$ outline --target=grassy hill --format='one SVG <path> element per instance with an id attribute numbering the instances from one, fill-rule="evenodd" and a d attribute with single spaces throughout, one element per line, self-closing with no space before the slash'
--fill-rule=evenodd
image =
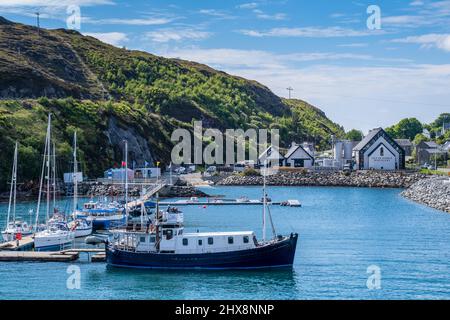
<path id="1" fill-rule="evenodd" d="M 70 164 L 70 146 L 73 131 L 77 130 L 80 139 L 81 159 L 84 170 L 89 176 L 98 176 L 115 162 L 119 163 L 122 156 L 122 141 L 125 137 L 129 142 L 131 160 L 141 165 L 143 161 L 159 160 L 168 163 L 172 145 L 170 138 L 171 132 L 178 127 L 190 128 L 192 120 L 203 120 L 204 127 L 225 128 L 280 128 L 282 142 L 287 145 L 292 141 L 314 140 L 322 149 L 327 145 L 330 133 L 341 137 L 344 133 L 343 128 L 329 120 L 323 112 L 303 101 L 281 99 L 260 83 L 233 76 L 198 63 L 160 57 L 144 52 L 127 50 L 106 44 L 92 37 L 84 36 L 77 32 L 62 29 L 52 30 L 41 29 L 39 35 L 35 27 L 14 23 L 0 17 L 0 100 L 0 185 L 0 191 L 5 189 L 10 170 L 14 140 L 20 140 L 20 170 L 21 180 L 37 178 L 44 137 L 47 112 L 54 114 L 54 132 L 61 166 Z"/>

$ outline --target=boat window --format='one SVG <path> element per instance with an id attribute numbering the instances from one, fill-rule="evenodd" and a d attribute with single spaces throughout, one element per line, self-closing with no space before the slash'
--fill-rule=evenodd
<path id="1" fill-rule="evenodd" d="M 155 237 L 151 237 L 150 239 L 150 243 L 155 243 L 156 240 Z"/>
<path id="2" fill-rule="evenodd" d="M 140 242 L 145 243 L 146 241 L 145 237 L 140 237 Z"/>
<path id="3" fill-rule="evenodd" d="M 173 230 L 170 229 L 166 231 L 166 238 L 167 240 L 171 240 L 173 237 Z"/>
<path id="4" fill-rule="evenodd" d="M 198 245 L 201 246 L 202 246 L 202 241 L 200 238 L 198 241 Z"/>
<path id="5" fill-rule="evenodd" d="M 182 241 L 184 246 L 187 246 L 188 244 L 188 239 L 186 238 L 185 237 Z"/>
<path id="6" fill-rule="evenodd" d="M 208 238 L 208 243 L 209 245 L 213 245 L 214 241 L 215 240 L 211 237 Z"/>
<path id="7" fill-rule="evenodd" d="M 234 242 L 234 238 L 232 237 L 228 237 L 228 244 L 233 244 Z"/>
<path id="8" fill-rule="evenodd" d="M 244 236 L 243 238 L 243 242 L 245 243 L 249 243 L 249 237 L 248 236 Z"/>

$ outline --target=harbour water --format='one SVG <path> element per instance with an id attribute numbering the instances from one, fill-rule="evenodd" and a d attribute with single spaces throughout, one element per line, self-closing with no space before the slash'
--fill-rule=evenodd
<path id="1" fill-rule="evenodd" d="M 0 263 L 0 299 L 450 299 L 450 215 L 403 199 L 398 189 L 330 188 L 322 187 L 271 187 L 269 193 L 274 202 L 297 198 L 303 203 L 303 208 L 292 208 L 273 206 L 271 210 L 278 233 L 288 234 L 294 231 L 300 233 L 293 270 L 245 271 L 143 271 L 107 268 L 105 263 L 88 263 L 86 257 L 75 263 L 81 270 L 81 289 L 67 289 L 68 263 Z M 261 206 L 213 206 L 209 207 L 191 206 L 182 208 L 185 216 L 186 229 L 190 231 L 239 231 L 254 230 L 261 238 Z M 207 193 L 224 195 L 228 198 L 237 198 L 244 195 L 252 199 L 262 198 L 261 189 L 257 187 L 215 187 L 206 189 Z M 381 270 L 381 289 L 369 290 L 367 286 L 368 277 L 367 268 L 374 265 Z M 35 203 L 19 203 L 18 210 L 23 218 L 28 219 L 28 208 L 34 208 Z M 7 204 L 0 204 L 0 227 L 4 227 Z M 61 208 L 67 205 L 61 202 Z"/>

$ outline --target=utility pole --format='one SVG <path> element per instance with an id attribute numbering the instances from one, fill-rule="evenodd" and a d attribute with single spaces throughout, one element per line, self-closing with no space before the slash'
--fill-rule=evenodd
<path id="1" fill-rule="evenodd" d="M 295 90 L 291 87 L 289 87 L 285 90 L 288 90 L 289 94 L 289 99 L 291 99 L 291 92 Z"/>
<path id="2" fill-rule="evenodd" d="M 38 11 L 35 13 L 37 17 L 37 21 L 38 35 L 40 35 L 40 14 Z"/>

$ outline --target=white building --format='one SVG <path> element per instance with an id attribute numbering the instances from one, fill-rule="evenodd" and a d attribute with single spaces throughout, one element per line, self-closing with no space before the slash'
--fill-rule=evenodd
<path id="1" fill-rule="evenodd" d="M 134 172 L 133 170 L 128 168 L 129 169 L 122 168 L 118 168 L 116 169 L 110 169 L 104 172 L 104 178 L 116 181 L 121 181 L 125 180 L 125 175 L 127 171 L 128 179 L 128 180 L 132 180 L 134 177 Z"/>
<path id="2" fill-rule="evenodd" d="M 405 150 L 381 128 L 377 128 L 370 131 L 369 133 L 353 150 L 355 154 L 357 169 L 364 170 L 374 169 L 377 170 L 390 170 L 405 169 Z"/>
<path id="3" fill-rule="evenodd" d="M 307 144 L 301 145 L 297 145 L 296 143 L 292 143 L 291 147 L 288 151 L 284 157 L 285 158 L 284 163 L 285 167 L 298 168 L 312 168 L 314 165 L 314 150 L 311 150 L 311 146 Z"/>
<path id="4" fill-rule="evenodd" d="M 283 166 L 284 162 L 284 158 L 279 151 L 279 149 L 273 146 L 270 146 L 259 156 L 258 161 L 259 165 L 263 165 L 266 161 L 269 168 L 270 167 Z"/>
<path id="5" fill-rule="evenodd" d="M 160 177 L 161 175 L 161 168 L 155 167 L 151 167 L 153 168 L 138 168 L 134 170 L 134 177 L 138 179 L 147 179 L 151 178 Z"/>

